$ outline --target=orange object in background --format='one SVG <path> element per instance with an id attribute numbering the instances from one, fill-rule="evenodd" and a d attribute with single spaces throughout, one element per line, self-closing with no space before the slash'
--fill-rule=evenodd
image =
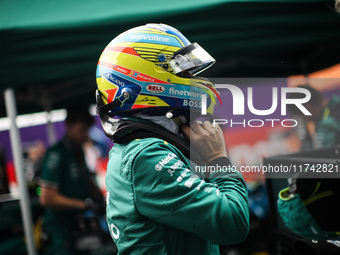
<path id="1" fill-rule="evenodd" d="M 324 91 L 339 89 L 340 87 L 340 62 L 339 64 L 332 66 L 328 68 L 311 73 L 306 76 L 302 75 L 298 75 L 290 76 L 287 81 L 287 86 L 290 87 L 294 87 L 307 84 L 321 92 Z"/>

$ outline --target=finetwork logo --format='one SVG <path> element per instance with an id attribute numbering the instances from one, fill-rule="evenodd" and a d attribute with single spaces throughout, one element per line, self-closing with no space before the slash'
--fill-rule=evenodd
<path id="1" fill-rule="evenodd" d="M 172 86 L 169 90 L 169 94 L 173 95 L 177 95 L 182 96 L 193 98 L 200 98 L 202 95 L 201 91 L 200 93 L 192 91 L 189 91 L 181 89 L 176 89 L 173 87 Z"/>
<path id="2" fill-rule="evenodd" d="M 310 116 L 311 114 L 305 107 L 303 104 L 307 103 L 311 98 L 311 93 L 307 89 L 301 88 L 281 87 L 281 99 L 278 95 L 278 88 L 272 88 L 272 97 L 271 99 L 272 103 L 270 109 L 257 109 L 254 107 L 253 92 L 253 87 L 247 87 L 247 104 L 245 104 L 245 96 L 242 90 L 235 85 L 227 84 L 216 84 L 215 89 L 228 89 L 231 93 L 233 101 L 232 114 L 240 116 L 245 115 L 245 106 L 247 106 L 249 111 L 253 114 L 259 116 L 268 116 L 272 114 L 277 110 L 279 103 L 279 98 L 280 100 L 281 116 L 287 116 L 287 105 L 294 105 L 306 116 Z M 236 122 L 231 119 L 213 119 L 213 125 L 220 124 L 224 125 L 229 123 L 230 127 L 238 125 L 253 127 L 262 127 L 267 121 L 273 128 L 275 123 L 280 123 L 284 127 L 295 127 L 299 123 L 294 119 L 253 119 L 240 121 Z M 207 95 L 202 93 L 201 98 L 202 101 L 201 106 L 201 115 L 207 115 Z M 287 96 L 291 93 L 300 94 L 299 98 L 290 98 Z"/>

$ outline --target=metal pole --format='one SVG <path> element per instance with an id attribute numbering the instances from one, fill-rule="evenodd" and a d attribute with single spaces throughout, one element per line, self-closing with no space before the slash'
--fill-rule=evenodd
<path id="1" fill-rule="evenodd" d="M 10 128 L 10 137 L 13 157 L 14 159 L 15 170 L 19 188 L 20 198 L 20 205 L 21 213 L 26 240 L 28 252 L 29 255 L 35 255 L 37 254 L 34 242 L 33 235 L 33 223 L 30 205 L 30 198 L 28 194 L 27 182 L 24 175 L 24 171 L 22 154 L 22 150 L 20 140 L 20 134 L 16 122 L 17 111 L 16 107 L 14 90 L 11 88 L 9 88 L 4 91 L 5 97 L 6 111 L 11 123 Z"/>
<path id="2" fill-rule="evenodd" d="M 41 104 L 43 108 L 47 113 L 47 123 L 46 127 L 47 129 L 47 133 L 48 145 L 50 146 L 56 143 L 57 141 L 57 137 L 53 122 L 52 123 L 51 117 L 52 119 L 51 112 L 51 100 L 48 93 L 44 88 L 41 93 L 42 93 L 40 97 Z"/>
<path id="3" fill-rule="evenodd" d="M 57 137 L 54 125 L 51 119 L 51 112 L 50 110 L 46 113 L 48 114 L 47 125 L 47 135 L 49 146 L 55 144 L 57 140 Z"/>

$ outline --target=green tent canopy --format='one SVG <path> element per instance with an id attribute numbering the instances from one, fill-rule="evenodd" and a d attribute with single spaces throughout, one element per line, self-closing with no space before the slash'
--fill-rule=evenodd
<path id="1" fill-rule="evenodd" d="M 273 1 L 268 0 L 258 1 L 250 0 L 246 1 L 214 0 L 161 1 L 151 0 L 139 1 L 133 0 L 119 1 L 107 0 L 87 1 L 73 0 L 45 1 L 1 0 L 0 5 L 0 80 L 1 90 L 11 87 L 15 89 L 19 113 L 38 111 L 48 108 L 61 108 L 73 101 L 94 103 L 95 77 L 96 64 L 103 49 L 116 35 L 130 28 L 152 22 L 169 24 L 177 28 L 192 42 L 198 41 L 218 62 L 202 75 L 209 77 L 285 77 L 289 75 L 312 72 L 340 62 L 340 15 L 334 11 L 334 1 L 289 0 Z M 0 107 L 0 116 L 5 116 L 4 107 Z M 1 97 L 0 105 L 4 104 Z"/>
<path id="2" fill-rule="evenodd" d="M 126 0 L 122 1 L 106 0 L 87 1 L 83 0 L 0 0 L 0 89 L 5 92 L 6 99 L 0 98 L 0 117 L 5 116 L 5 102 L 10 116 L 11 123 L 15 124 L 15 102 L 19 113 L 33 112 L 51 109 L 63 108 L 72 102 L 94 103 L 95 79 L 96 64 L 103 49 L 116 35 L 130 28 L 152 22 L 168 24 L 177 28 L 192 42 L 197 41 L 217 60 L 217 64 L 203 74 L 208 77 L 284 77 L 295 74 L 312 72 L 340 62 L 340 15 L 334 11 L 334 1 L 319 0 L 286 0 L 276 1 L 264 0 L 260 1 L 248 0 L 180 0 L 165 1 L 153 0 Z M 31 231 L 32 224 L 22 164 L 19 133 L 15 125 L 11 125 L 11 138 L 21 197 L 20 201 L 29 255 L 35 255 L 35 251 Z M 15 100 L 13 90 L 9 88 L 15 89 Z"/>

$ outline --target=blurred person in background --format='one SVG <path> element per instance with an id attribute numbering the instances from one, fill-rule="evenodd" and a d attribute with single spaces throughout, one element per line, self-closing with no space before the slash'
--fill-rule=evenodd
<path id="1" fill-rule="evenodd" d="M 86 106 L 71 106 L 67 111 L 67 116 L 65 121 L 66 127 L 66 133 L 62 140 L 47 150 L 42 166 L 42 172 L 40 181 L 41 193 L 40 202 L 45 209 L 44 216 L 44 228 L 49 240 L 44 248 L 45 254 L 76 254 L 80 252 L 75 249 L 75 234 L 78 229 L 78 215 L 86 209 L 101 210 L 103 199 L 100 191 L 87 167 L 82 146 L 88 139 L 88 131 L 94 122 L 94 118 L 90 115 Z"/>
<path id="2" fill-rule="evenodd" d="M 314 141 L 313 145 L 315 149 L 321 148 L 325 148 L 340 144 L 340 97 L 336 95 L 332 95 L 329 99 L 325 98 L 319 91 L 309 86 L 303 86 L 311 92 L 312 97 L 310 101 L 305 105 L 307 110 L 309 110 L 312 115 L 310 116 L 305 116 L 305 119 L 313 124 L 311 130 L 312 136 L 314 133 Z"/>
<path id="3" fill-rule="evenodd" d="M 43 158 L 45 154 L 46 150 L 45 144 L 41 141 L 36 141 L 34 142 L 28 146 L 27 151 L 25 154 L 24 162 L 25 172 L 26 179 L 28 183 L 30 194 L 32 196 L 36 196 L 37 194 L 36 189 L 38 188 L 39 184 L 39 179 L 41 172 L 41 167 Z"/>
<path id="4" fill-rule="evenodd" d="M 307 85 L 301 85 L 297 87 L 307 89 L 311 94 L 311 99 L 303 105 L 312 115 L 305 115 L 298 109 L 294 106 L 289 107 L 290 112 L 299 119 L 298 122 L 298 132 L 299 128 L 303 127 L 304 132 L 297 133 L 302 143 L 302 148 L 309 149 L 316 149 L 325 148 L 340 144 L 340 99 L 337 95 L 333 95 L 327 100 L 319 91 L 312 87 Z M 299 98 L 300 95 L 292 93 L 289 98 Z"/>

